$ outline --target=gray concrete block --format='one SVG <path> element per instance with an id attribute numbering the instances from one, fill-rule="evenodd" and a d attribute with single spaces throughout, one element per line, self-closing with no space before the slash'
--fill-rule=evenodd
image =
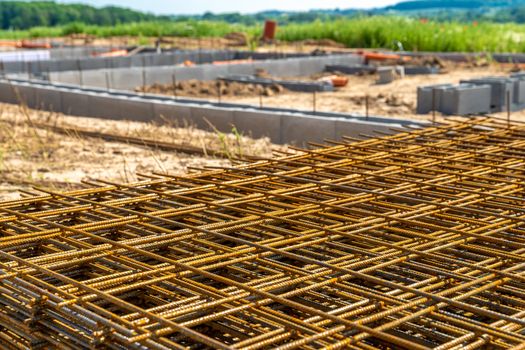
<path id="1" fill-rule="evenodd" d="M 182 66 L 184 67 L 178 67 L 174 68 L 172 73 L 171 76 L 175 75 L 177 81 L 181 81 L 190 80 L 195 76 L 193 72 L 193 67 L 186 67 Z"/>
<path id="2" fill-rule="evenodd" d="M 127 69 L 119 69 L 115 70 L 111 70 L 111 89 L 133 89 L 143 85 L 143 78 L 141 70 Z M 105 76 L 100 75 L 100 79 L 105 79 Z"/>
<path id="3" fill-rule="evenodd" d="M 268 137 L 272 142 L 279 143 L 281 142 L 281 138 L 282 118 L 287 118 L 277 113 L 268 112 L 252 110 L 254 111 L 246 110 L 235 110 L 233 114 L 233 124 L 237 130 L 243 134 L 256 138 Z"/>
<path id="4" fill-rule="evenodd" d="M 309 142 L 324 142 L 325 139 L 334 139 L 336 136 L 336 120 L 330 118 L 295 115 L 289 114 L 291 115 L 283 115 L 282 120 L 281 143 L 286 144 L 292 144 L 304 146 Z"/>
<path id="5" fill-rule="evenodd" d="M 470 115 L 485 114 L 491 112 L 491 86 L 487 85 L 474 85 L 462 84 L 452 88 L 444 90 L 441 103 L 442 107 L 441 110 L 444 114 L 453 115 Z"/>
<path id="6" fill-rule="evenodd" d="M 68 115 L 89 116 L 89 102 L 90 104 L 89 98 L 90 94 L 79 90 L 61 90 L 61 100 L 62 104 L 61 109 L 63 113 Z"/>
<path id="7" fill-rule="evenodd" d="M 18 101 L 14 103 L 20 104 L 24 104 L 31 108 L 37 108 L 38 106 L 37 95 L 36 97 L 35 89 L 29 85 L 23 84 L 17 84 L 12 86 L 15 93 L 16 101 Z"/>
<path id="8" fill-rule="evenodd" d="M 62 96 L 60 90 L 52 88 L 43 88 L 35 90 L 35 108 L 44 110 L 49 111 L 58 112 L 62 112 Z"/>
<path id="9" fill-rule="evenodd" d="M 361 134 L 368 135 L 374 135 L 376 131 L 391 132 L 390 128 L 396 127 L 400 127 L 402 126 L 394 122 L 392 123 L 377 123 L 364 120 L 350 119 L 342 119 L 340 118 L 335 121 L 335 140 L 343 140 L 343 137 L 346 136 L 355 138 L 359 138 Z"/>
<path id="10" fill-rule="evenodd" d="M 120 119 L 126 120 L 130 120 L 144 122 L 151 122 L 154 118 L 154 109 L 152 101 L 142 100 L 139 98 L 124 98 L 118 106 L 118 111 L 120 115 Z"/>
<path id="11" fill-rule="evenodd" d="M 156 69 L 148 68 L 146 70 L 146 85 L 160 84 L 164 84 L 171 83 L 172 79 L 173 70 L 169 67 L 157 67 Z"/>
<path id="12" fill-rule="evenodd" d="M 191 120 L 198 128 L 206 130 L 214 130 L 210 126 L 206 121 L 206 120 L 210 122 L 215 128 L 222 132 L 231 132 L 234 121 L 234 111 L 230 109 L 222 108 L 217 108 L 209 106 L 191 106 Z"/>
<path id="13" fill-rule="evenodd" d="M 512 79 L 505 77 L 488 77 L 479 79 L 463 80 L 461 82 L 462 84 L 481 85 L 490 85 L 491 89 L 491 110 L 494 112 L 499 112 L 507 110 L 507 94 L 511 95 L 510 96 L 510 101 L 514 101 L 514 82 Z"/>
<path id="14" fill-rule="evenodd" d="M 312 63 L 304 63 L 305 60 L 309 60 L 306 58 L 299 58 L 295 59 L 273 60 L 271 62 L 271 68 L 270 70 L 271 74 L 277 77 L 297 76 L 301 76 L 313 74 L 314 73 L 308 73 L 308 69 L 312 67 L 308 65 Z M 323 69 L 318 72 L 324 70 L 324 66 Z"/>
<path id="15" fill-rule="evenodd" d="M 513 103 L 518 104 L 516 105 L 521 105 L 525 104 L 525 77 L 523 78 L 515 78 L 514 82 L 514 86 L 513 97 L 514 95 Z"/>
<path id="16" fill-rule="evenodd" d="M 228 67 L 225 65 L 207 65 L 209 64 L 201 66 L 202 70 L 202 74 L 200 80 L 207 81 L 214 80 L 218 78 L 227 74 L 228 74 Z"/>
<path id="17" fill-rule="evenodd" d="M 0 97 L 1 101 L 6 103 L 17 104 L 19 103 L 19 99 L 16 92 L 15 86 L 7 82 L 1 82 L 0 85 Z"/>
<path id="18" fill-rule="evenodd" d="M 440 72 L 440 68 L 436 66 L 437 67 L 419 66 L 405 66 L 405 74 L 408 75 L 424 75 L 439 74 Z"/>
<path id="19" fill-rule="evenodd" d="M 374 73 L 377 71 L 377 67 L 360 64 L 356 64 L 358 65 L 327 65 L 325 69 L 326 71 L 331 72 L 338 72 L 351 75 L 362 74 L 369 74 Z"/>
<path id="20" fill-rule="evenodd" d="M 256 73 L 256 70 L 254 64 L 250 63 L 241 63 L 239 64 L 230 64 L 226 65 L 228 75 L 251 75 Z"/>
<path id="21" fill-rule="evenodd" d="M 434 102 L 436 111 L 441 111 L 442 109 L 441 103 L 442 99 L 443 91 L 454 86 L 451 84 L 440 84 L 438 85 L 434 85 L 428 86 L 418 87 L 417 92 L 417 114 L 427 114 L 433 110 L 433 103 L 432 99 L 435 97 L 435 101 Z M 435 95 L 434 94 L 433 90 L 435 90 Z"/>
<path id="22" fill-rule="evenodd" d="M 175 102 L 157 102 L 153 101 L 154 106 L 153 109 L 153 121 L 161 123 L 166 123 L 171 124 L 177 126 L 177 125 L 181 126 L 195 124 L 192 119 L 192 111 L 190 106 L 179 104 Z"/>
<path id="23" fill-rule="evenodd" d="M 104 118 L 116 120 L 120 120 L 123 119 L 123 115 L 121 111 L 123 99 L 119 99 L 109 95 L 103 94 L 89 94 L 88 97 L 88 107 L 87 112 L 88 116 L 93 117 Z"/>
<path id="24" fill-rule="evenodd" d="M 379 84 L 388 84 L 393 82 L 396 78 L 396 71 L 394 67 L 380 67 L 376 70 L 379 76 L 379 78 L 376 83 Z"/>
<path id="25" fill-rule="evenodd" d="M 110 74 L 110 70 L 102 69 L 101 70 L 97 70 L 83 71 L 82 74 L 82 80 L 83 86 L 88 87 L 94 87 L 105 88 L 106 86 L 106 80 L 105 75 L 106 73 Z"/>
<path id="26" fill-rule="evenodd" d="M 50 75 L 50 81 L 54 82 L 58 82 L 62 83 L 79 85 L 80 83 L 80 73 L 77 71 L 68 71 L 66 72 L 51 72 Z"/>
<path id="27" fill-rule="evenodd" d="M 307 76 L 325 71 L 326 65 L 326 61 L 316 58 L 304 58 L 306 59 L 301 59 L 299 62 L 299 76 Z"/>

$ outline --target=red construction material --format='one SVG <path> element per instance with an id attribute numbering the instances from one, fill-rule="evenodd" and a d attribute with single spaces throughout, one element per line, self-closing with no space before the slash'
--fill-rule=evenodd
<path id="1" fill-rule="evenodd" d="M 330 75 L 332 76 L 328 76 L 318 79 L 318 81 L 324 81 L 329 82 L 335 87 L 343 87 L 347 85 L 349 81 L 349 80 L 347 77 L 335 75 Z"/>
<path id="2" fill-rule="evenodd" d="M 277 22 L 269 20 L 268 19 L 265 23 L 263 39 L 266 40 L 274 40 L 275 38 L 276 33 L 277 29 Z"/>
<path id="3" fill-rule="evenodd" d="M 335 87 L 343 87 L 347 85 L 349 81 L 350 80 L 346 77 L 334 75 L 330 77 L 333 85 Z"/>
<path id="4" fill-rule="evenodd" d="M 6 40 L 4 41 L 0 41 L 0 47 L 11 47 L 16 48 L 37 49 L 48 49 L 52 47 L 49 43 L 35 42 L 25 41 L 27 40 L 19 41 L 14 41 Z"/>
<path id="5" fill-rule="evenodd" d="M 363 56 L 366 62 L 373 61 L 381 61 L 394 60 L 398 60 L 409 61 L 411 57 L 407 57 L 395 54 L 376 52 L 358 51 L 357 53 Z"/>
<path id="6" fill-rule="evenodd" d="M 23 40 L 20 44 L 21 49 L 22 48 L 33 49 L 47 49 L 51 48 L 51 45 L 48 43 L 36 42 L 32 42 Z"/>

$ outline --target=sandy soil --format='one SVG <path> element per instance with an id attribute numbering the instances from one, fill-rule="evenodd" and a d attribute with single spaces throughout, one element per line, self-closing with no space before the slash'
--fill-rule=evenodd
<path id="1" fill-rule="evenodd" d="M 0 200 L 5 199 L 19 198 L 21 192 L 37 186 L 63 190 L 83 187 L 82 180 L 96 178 L 119 182 L 128 182 L 137 180 L 137 173 L 161 173 L 182 174 L 192 167 L 201 168 L 207 166 L 228 166 L 232 164 L 230 160 L 208 156 L 198 156 L 154 149 L 117 142 L 109 142 L 95 138 L 84 138 L 77 135 L 68 135 L 58 134 L 47 129 L 35 126 L 35 123 L 46 123 L 55 125 L 72 126 L 109 133 L 201 147 L 205 149 L 227 149 L 235 154 L 239 149 L 245 154 L 270 157 L 273 149 L 285 150 L 284 146 L 275 146 L 267 139 L 254 140 L 243 136 L 225 135 L 199 130 L 187 125 L 167 125 L 161 126 L 136 122 L 112 121 L 88 118 L 71 117 L 29 110 L 16 106 L 0 104 Z"/>
<path id="2" fill-rule="evenodd" d="M 205 98 L 211 98 L 218 99 L 219 97 L 245 97 L 264 96 L 269 97 L 286 91 L 282 86 L 275 84 L 266 87 L 258 84 L 247 84 L 235 82 L 229 82 L 216 80 L 210 81 L 189 80 L 187 81 L 177 82 L 175 86 L 172 84 L 156 84 L 144 87 L 137 87 L 134 91 L 174 96 L 175 95 L 179 96 Z"/>

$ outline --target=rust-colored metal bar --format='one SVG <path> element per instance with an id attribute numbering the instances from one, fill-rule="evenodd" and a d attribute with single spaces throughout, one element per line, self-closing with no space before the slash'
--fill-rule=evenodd
<path id="1" fill-rule="evenodd" d="M 520 348 L 525 342 L 525 124 L 478 118 L 433 125 L 429 128 L 360 140 L 349 139 L 273 159 L 261 160 L 231 168 L 213 168 L 184 176 L 149 174 L 138 183 L 118 184 L 100 180 L 87 183 L 92 188 L 62 193 L 39 189 L 41 196 L 0 203 L 0 348 L 48 348 L 175 349 L 198 348 L 246 349 L 495 349 Z"/>

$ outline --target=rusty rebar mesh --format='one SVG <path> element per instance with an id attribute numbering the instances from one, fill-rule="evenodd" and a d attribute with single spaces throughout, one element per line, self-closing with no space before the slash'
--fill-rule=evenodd
<path id="1" fill-rule="evenodd" d="M 4 348 L 131 349 L 227 348 L 244 349 L 342 348 L 361 349 L 435 348 L 439 349 L 514 348 L 525 342 L 525 126 L 505 124 L 486 119 L 477 119 L 400 134 L 336 144 L 275 160 L 261 161 L 233 169 L 218 169 L 182 177 L 154 175 L 137 184 L 99 184 L 92 189 L 66 193 L 53 193 L 0 204 L 0 347 Z"/>

